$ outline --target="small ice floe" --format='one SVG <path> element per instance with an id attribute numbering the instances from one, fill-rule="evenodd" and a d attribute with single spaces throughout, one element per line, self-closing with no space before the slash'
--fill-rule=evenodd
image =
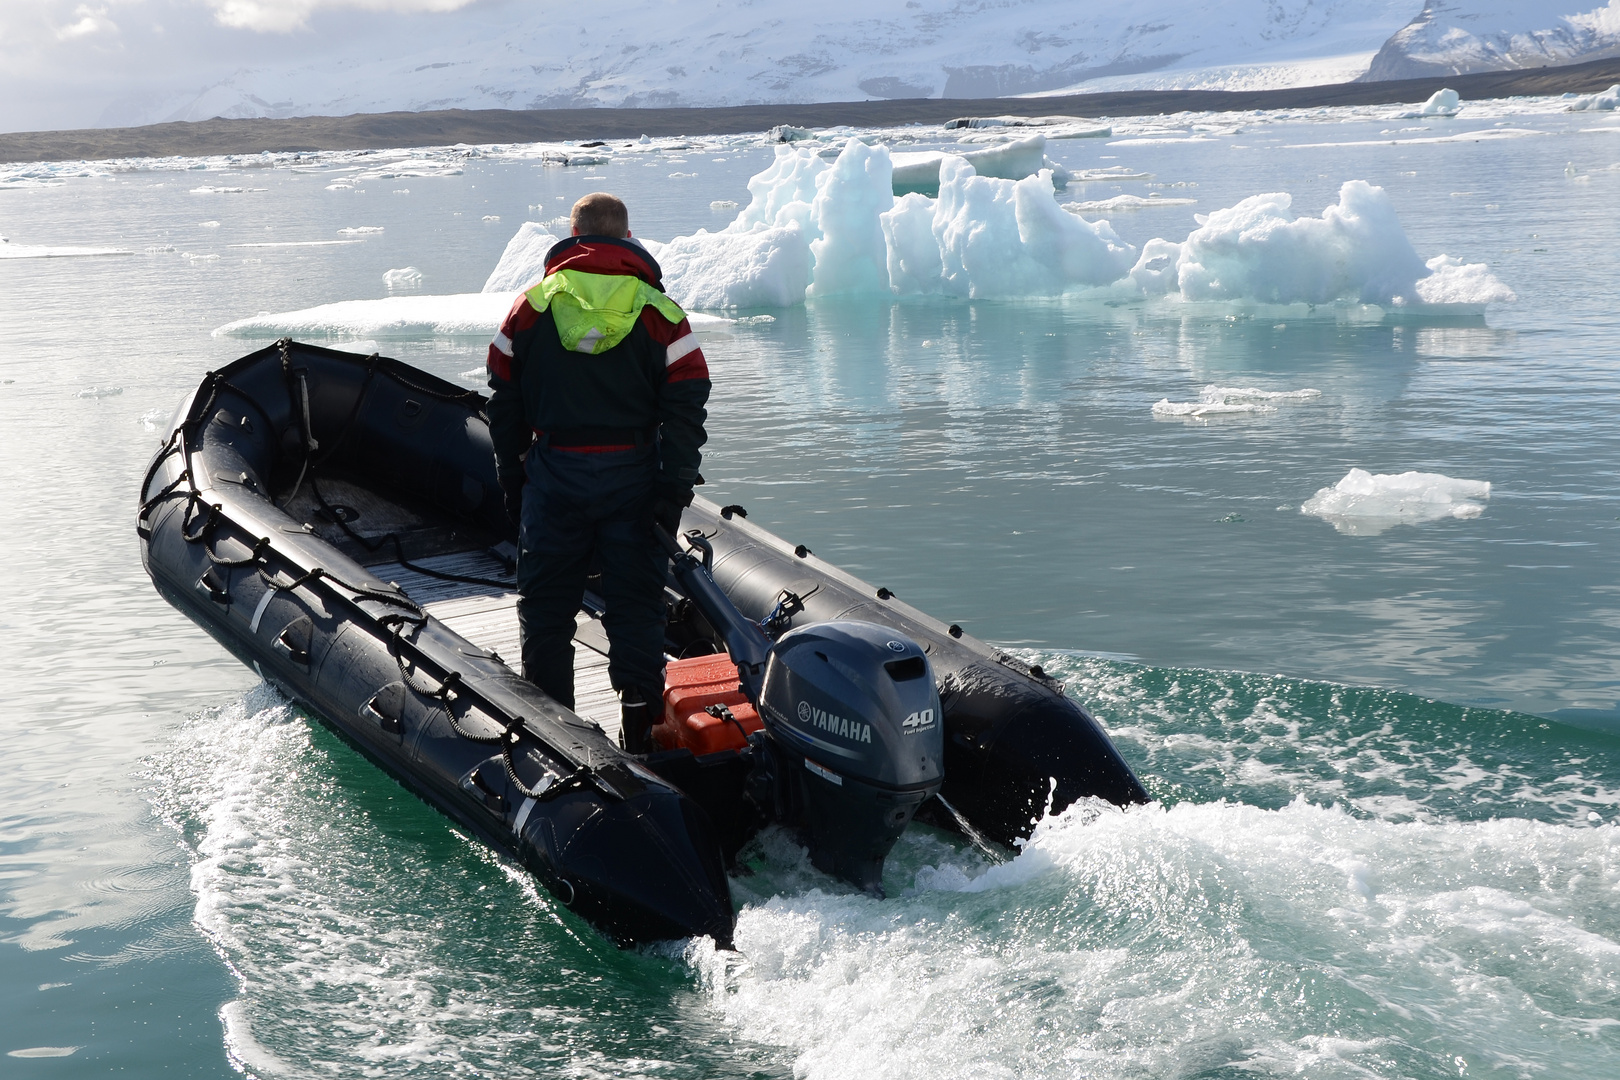
<path id="1" fill-rule="evenodd" d="M 39 1046 L 7 1051 L 7 1057 L 28 1059 L 33 1058 L 59 1058 L 71 1056 L 82 1047 L 76 1046 Z"/>
<path id="2" fill-rule="evenodd" d="M 1031 117 L 1002 115 L 996 116 L 957 118 L 943 125 L 947 130 L 972 129 L 1039 128 L 1047 139 L 1105 138 L 1113 135 L 1111 127 L 1086 118 L 1063 115 Z M 975 141 L 969 136 L 960 141 Z"/>
<path id="3" fill-rule="evenodd" d="M 1455 116 L 1460 109 L 1460 96 L 1457 91 L 1445 88 L 1434 93 L 1422 105 L 1415 108 L 1385 115 L 1384 119 L 1415 119 L 1433 117 L 1445 118 Z"/>
<path id="4" fill-rule="evenodd" d="M 1321 391 L 1311 388 L 1289 391 L 1268 391 L 1256 388 L 1223 387 L 1211 384 L 1204 387 L 1197 402 L 1178 403 L 1163 399 L 1153 405 L 1152 412 L 1155 417 L 1192 419 L 1202 421 L 1212 416 L 1259 415 L 1277 413 L 1279 404 L 1298 403 L 1320 399 Z"/>
<path id="5" fill-rule="evenodd" d="M 383 276 L 384 284 L 390 291 L 416 289 L 422 285 L 423 275 L 421 271 L 414 267 L 409 266 L 402 268 L 387 270 Z"/>
<path id="6" fill-rule="evenodd" d="M 124 391 L 122 387 L 111 386 L 105 387 L 92 386 L 76 392 L 75 397 L 82 399 L 99 399 L 121 395 Z"/>
<path id="7" fill-rule="evenodd" d="M 715 200 L 710 202 L 710 209 L 713 211 L 737 210 L 740 204 L 734 200 Z"/>
<path id="8" fill-rule="evenodd" d="M 0 237 L 0 260 L 9 259 L 78 257 L 124 255 L 133 255 L 133 251 L 129 249 L 103 247 L 36 245 L 17 244 Z"/>
<path id="9" fill-rule="evenodd" d="M 1062 208 L 1071 213 L 1116 212 L 1170 206 L 1182 206 L 1195 204 L 1197 200 L 1190 198 L 1162 197 L 1155 193 L 1151 193 L 1146 197 L 1129 194 L 1118 195 L 1108 199 L 1065 203 Z"/>
<path id="10" fill-rule="evenodd" d="M 481 220 L 486 223 L 499 223 L 501 219 L 499 215 L 484 215 Z"/>
<path id="11" fill-rule="evenodd" d="M 695 178 L 699 175 L 695 172 L 684 172 L 679 171 L 668 174 L 668 179 L 688 179 Z"/>
<path id="12" fill-rule="evenodd" d="M 198 227 L 205 228 L 219 228 L 221 223 L 217 220 L 207 220 L 198 223 Z"/>
<path id="13" fill-rule="evenodd" d="M 1490 497 L 1489 482 L 1452 478 L 1441 474 L 1410 471 L 1399 474 L 1374 474 L 1354 467 L 1334 487 L 1321 489 L 1301 506 L 1301 512 L 1330 522 L 1338 532 L 1354 535 L 1376 535 L 1399 524 L 1415 524 L 1451 518 L 1466 519 L 1477 517 L 1484 511 L 1483 501 Z"/>
<path id="14" fill-rule="evenodd" d="M 482 366 L 471 368 L 457 373 L 457 379 L 471 383 L 480 383 L 484 382 L 488 375 L 487 367 Z"/>
<path id="15" fill-rule="evenodd" d="M 1211 416 L 1277 413 L 1277 407 L 1257 402 L 1172 402 L 1165 398 L 1152 405 L 1152 412 L 1155 417 L 1205 419 Z"/>
<path id="16" fill-rule="evenodd" d="M 1037 134 L 1027 138 L 958 154 L 935 151 L 890 153 L 893 194 L 900 195 L 914 192 L 934 196 L 939 192 L 943 178 L 942 165 L 947 159 L 967 161 L 977 176 L 1000 179 L 1017 180 L 1035 175 L 1044 169 L 1051 171 L 1053 183 L 1060 188 L 1068 182 L 1071 174 L 1045 156 L 1046 138 Z"/>
<path id="17" fill-rule="evenodd" d="M 1620 107 L 1620 84 L 1616 84 L 1601 93 L 1576 97 L 1565 107 L 1565 111 L 1613 111 Z"/>
<path id="18" fill-rule="evenodd" d="M 358 227 L 348 227 L 337 230 L 339 235 L 351 236 L 370 235 L 380 234 L 385 231 L 384 227 L 376 226 L 362 226 Z"/>
<path id="19" fill-rule="evenodd" d="M 514 291 L 440 295 L 398 295 L 378 299 L 342 301 L 294 311 L 264 313 L 220 326 L 211 332 L 214 337 L 269 339 L 291 336 L 303 339 L 322 338 L 350 341 L 355 339 L 386 340 L 462 337 L 490 339 L 494 335 L 519 295 Z M 690 325 L 696 333 L 710 332 L 735 324 L 730 318 L 689 312 Z M 339 348 L 354 349 L 352 344 L 339 344 Z"/>
<path id="20" fill-rule="evenodd" d="M 1152 180 L 1155 174 L 1135 171 L 1123 166 L 1114 166 L 1102 168 L 1081 170 L 1071 174 L 1071 183 L 1118 181 L 1135 181 Z"/>

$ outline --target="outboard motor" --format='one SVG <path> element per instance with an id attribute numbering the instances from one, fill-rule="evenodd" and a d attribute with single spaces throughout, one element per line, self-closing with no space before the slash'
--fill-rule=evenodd
<path id="1" fill-rule="evenodd" d="M 922 803 L 939 790 L 943 780 L 943 745 L 940 701 L 926 656 L 917 644 L 888 628 L 860 621 L 831 621 L 788 632 L 774 645 L 767 663 L 759 706 L 767 737 L 755 751 L 769 757 L 784 817 L 808 830 L 812 862 L 820 869 L 880 896 L 883 860 Z"/>
<path id="2" fill-rule="evenodd" d="M 747 786 L 751 797 L 769 817 L 807 832 L 814 866 L 880 896 L 883 861 L 920 806 L 942 787 L 944 754 L 942 712 L 932 670 L 921 647 L 892 628 L 853 620 L 830 621 L 792 630 L 773 644 L 759 627 L 742 615 L 714 582 L 705 566 L 659 529 L 671 555 L 673 569 L 687 595 L 722 636 L 739 673 L 743 691 L 758 710 L 765 727 L 750 738 L 755 761 Z M 702 551 L 701 536 L 691 540 Z"/>

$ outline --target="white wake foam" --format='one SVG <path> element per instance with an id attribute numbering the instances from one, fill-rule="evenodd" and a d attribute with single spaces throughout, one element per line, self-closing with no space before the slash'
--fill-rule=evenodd
<path id="1" fill-rule="evenodd" d="M 988 868 L 956 853 L 918 870 L 905 896 L 887 901 L 817 890 L 750 903 L 739 914 L 734 958 L 697 944 L 687 954 L 717 1008 L 742 1038 L 791 1048 L 794 1075 L 805 1080 L 946 1080 L 991 1077 L 1143 1077 L 1244 1073 L 1345 1078 L 1429 1073 L 1387 1069 L 1390 1061 L 1419 1061 L 1432 1041 L 1483 1062 L 1502 1054 L 1555 1056 L 1585 1041 L 1586 994 L 1603 990 L 1620 957 L 1620 945 L 1585 925 L 1612 885 L 1619 832 L 1519 820 L 1396 824 L 1299 801 L 1273 811 L 1223 802 L 1132 809 L 1079 805 L 1043 822 L 1013 861 Z M 1502 957 L 1521 951 L 1538 975 L 1504 978 Z M 1578 866 L 1593 873 L 1549 878 L 1541 868 Z M 1610 1051 L 1592 1045 L 1580 1068 Z M 1537 979 L 1557 971 L 1567 988 Z M 927 845 L 912 830 L 901 846 Z"/>

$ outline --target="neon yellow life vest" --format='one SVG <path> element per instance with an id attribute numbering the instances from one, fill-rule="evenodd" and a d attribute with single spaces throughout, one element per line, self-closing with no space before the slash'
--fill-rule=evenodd
<path id="1" fill-rule="evenodd" d="M 565 269 L 549 275 L 525 294 L 530 304 L 539 313 L 551 309 L 562 345 L 571 351 L 594 355 L 612 348 L 628 337 L 645 305 L 652 305 L 674 325 L 687 318 L 680 307 L 662 292 L 634 276 L 601 274 Z"/>

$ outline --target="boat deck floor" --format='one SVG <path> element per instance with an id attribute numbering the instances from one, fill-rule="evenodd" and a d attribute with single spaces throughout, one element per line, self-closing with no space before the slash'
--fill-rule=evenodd
<path id="1" fill-rule="evenodd" d="M 438 572 L 513 584 L 497 586 L 446 580 L 412 570 L 397 562 L 370 565 L 368 569 L 380 579 L 397 584 L 429 614 L 478 647 L 495 653 L 514 671 L 520 670 L 520 652 L 514 575 L 496 555 L 485 551 L 467 551 L 409 560 L 415 565 Z M 608 679 L 607 639 L 599 617 L 587 607 L 577 614 L 574 653 L 576 713 L 602 727 L 611 738 L 618 739 L 620 724 L 619 700 Z"/>

